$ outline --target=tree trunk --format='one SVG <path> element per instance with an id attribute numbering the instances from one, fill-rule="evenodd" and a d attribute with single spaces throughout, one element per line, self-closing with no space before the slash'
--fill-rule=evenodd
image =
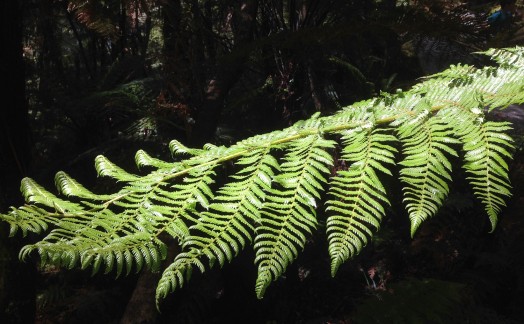
<path id="1" fill-rule="evenodd" d="M 188 57 L 189 43 L 187 36 L 181 23 L 182 17 L 182 7 L 181 0 L 163 0 L 163 5 L 162 10 L 164 23 L 163 24 L 164 48 L 163 48 L 166 85 L 167 90 L 177 103 L 185 103 L 190 91 L 190 62 Z"/>
<path id="2" fill-rule="evenodd" d="M 120 14 L 119 25 L 120 29 L 119 33 L 120 53 L 121 57 L 124 57 L 126 55 L 127 47 L 127 18 L 126 5 L 123 0 L 121 0 L 120 3 Z"/>
<path id="3" fill-rule="evenodd" d="M 151 272 L 148 270 L 141 273 L 121 319 L 119 324 L 153 324 L 159 322 L 159 313 L 156 307 L 156 288 L 163 271 L 172 261 L 179 252 L 180 254 L 180 248 L 176 241 L 166 238 L 165 241 L 168 246 L 168 252 L 159 272 Z"/>
<path id="4" fill-rule="evenodd" d="M 132 324 L 136 323 L 145 324 L 151 324 L 156 323 L 159 314 L 156 308 L 155 302 L 156 286 L 160 278 L 161 273 L 153 273 L 148 271 L 141 274 L 137 282 L 130 299 L 127 305 L 124 313 L 120 321 L 120 324 Z"/>
<path id="5" fill-rule="evenodd" d="M 55 6 L 60 5 L 50 1 L 44 1 L 42 0 L 38 2 L 38 15 L 36 18 L 36 33 L 41 40 L 41 44 L 38 47 L 40 51 L 37 64 L 39 70 L 37 73 L 39 78 L 38 87 L 38 99 L 42 105 L 44 110 L 50 109 L 54 104 L 52 84 L 56 83 L 56 80 L 64 79 L 64 66 L 62 62 L 62 55 L 60 43 L 57 34 L 56 22 L 53 18 L 60 7 Z"/>
<path id="6" fill-rule="evenodd" d="M 244 67 L 244 63 L 250 55 L 249 43 L 253 40 L 253 28 L 255 23 L 258 6 L 258 1 L 254 0 L 245 0 L 240 2 L 239 6 L 235 11 L 233 18 L 234 46 L 232 53 L 227 57 L 217 61 L 218 66 L 215 75 L 209 79 L 206 87 L 204 100 L 197 114 L 196 124 L 191 135 L 190 142 L 194 145 L 200 145 L 212 141 L 214 136 L 224 101 L 229 91 L 239 79 Z"/>
<path id="7" fill-rule="evenodd" d="M 76 39 L 77 39 L 80 55 L 83 61 L 86 71 L 88 74 L 90 79 L 93 79 L 93 73 L 91 70 L 89 62 L 83 45 L 82 40 L 75 25 L 72 17 L 70 13 L 66 11 L 67 16 L 70 24 L 70 26 Z M 96 70 L 96 66 L 95 64 L 95 68 Z"/>
<path id="8" fill-rule="evenodd" d="M 221 106 L 227 92 L 236 81 L 242 70 L 242 64 L 237 64 L 238 58 L 233 61 L 223 62 L 216 77 L 208 84 L 203 106 L 199 113 L 199 125 L 203 131 L 197 137 L 199 141 L 207 140 L 211 138 L 216 127 L 216 118 L 220 115 Z M 179 64 L 187 59 L 187 54 L 189 50 L 179 29 L 182 12 L 180 0 L 166 0 L 164 4 L 164 52 L 167 59 L 172 61 L 166 63 L 166 78 L 169 83 L 171 73 L 175 75 L 185 72 L 190 72 L 192 69 L 186 70 Z M 159 318 L 154 304 L 156 287 L 160 274 L 144 272 L 140 277 L 121 319 L 121 324 L 138 323 L 155 323 Z M 257 1 L 249 0 L 241 3 L 239 11 L 235 14 L 235 48 L 240 49 L 242 62 L 250 53 L 243 48 L 239 48 L 251 41 L 252 30 L 257 10 Z M 177 244 L 173 243 L 169 245 L 169 251 L 178 250 Z M 185 100 L 183 92 L 174 93 L 180 100 Z M 168 255 L 166 262 L 171 262 L 176 255 Z M 191 88 L 189 84 L 175 84 L 187 88 Z"/>
<path id="9" fill-rule="evenodd" d="M 22 53 L 22 1 L 11 0 L 1 2 L 0 9 L 1 38 L 0 43 L 3 47 L 0 53 L 0 74 L 3 79 L 1 87 L 4 111 L 0 123 L 0 207 L 4 212 L 9 205 L 19 205 L 21 201 L 21 196 L 18 190 L 21 178 L 26 175 L 29 168 L 30 153 L 28 142 L 28 111 L 25 96 L 25 86 L 24 63 Z M 34 267 L 28 264 L 21 263 L 18 259 L 19 244 L 15 238 L 7 239 L 8 233 L 6 226 L 2 224 L 0 231 L 0 323 L 33 323 L 35 316 L 35 289 L 34 280 L 35 276 Z"/>
<path id="10" fill-rule="evenodd" d="M 163 26 L 165 65 L 165 70 L 168 90 L 176 93 L 172 93 L 181 99 L 184 95 L 176 89 L 179 85 L 175 80 L 180 65 L 178 60 L 185 59 L 185 48 L 181 46 L 180 31 L 180 24 L 182 12 L 181 0 L 161 0 L 164 24 Z M 158 322 L 159 313 L 156 308 L 155 301 L 156 286 L 163 270 L 168 264 L 164 264 L 159 274 L 146 271 L 140 274 L 135 287 L 131 295 L 123 315 L 120 320 L 120 324 L 132 324 L 136 323 L 145 324 L 152 324 Z M 178 251 L 178 247 L 174 242 L 170 242 L 168 251 L 169 252 L 165 262 L 171 262 L 176 254 L 172 251 Z"/>

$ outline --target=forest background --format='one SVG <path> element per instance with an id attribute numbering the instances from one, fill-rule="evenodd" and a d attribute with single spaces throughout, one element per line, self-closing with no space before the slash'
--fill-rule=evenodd
<path id="1" fill-rule="evenodd" d="M 103 1 L 23 0 L 1 2 L 3 107 L 0 165 L 0 208 L 21 204 L 20 179 L 28 175 L 50 188 L 54 173 L 64 170 L 91 188 L 105 190 L 114 185 L 96 177 L 92 160 L 101 153 L 124 168 L 134 169 L 132 156 L 140 147 L 158 158 L 169 159 L 167 144 L 173 138 L 195 147 L 209 142 L 228 145 L 242 138 L 286 127 L 317 112 L 328 115 L 355 101 L 410 87 L 422 77 L 460 62 L 481 65 L 487 62 L 471 53 L 494 47 L 504 47 L 520 44 L 519 22 L 494 30 L 485 21 L 497 4 L 491 1 L 394 1 L 301 0 L 289 1 L 113 0 Z M 158 313 L 153 302 L 157 275 L 145 272 L 121 278 L 38 266 L 36 258 L 23 264 L 17 260 L 20 247 L 36 237 L 7 239 L 8 231 L 4 223 L 0 237 L 0 323 L 133 323 L 137 322 L 268 323 L 369 323 L 395 319 L 400 323 L 467 321 L 478 323 L 521 323 L 524 300 L 524 232 L 522 213 L 522 152 L 518 148 L 511 170 L 514 196 L 494 233 L 489 234 L 489 220 L 479 221 L 480 208 L 464 184 L 455 181 L 449 199 L 438 216 L 424 224 L 412 240 L 400 201 L 392 208 L 383 228 L 360 255 L 343 267 L 335 279 L 329 277 L 325 238 L 314 236 L 301 256 L 261 300 L 256 300 L 252 287 L 255 269 L 248 252 L 223 268 L 197 277 L 164 302 L 170 306 Z M 522 122 L 518 110 L 493 117 Z M 517 123 L 515 136 L 522 135 Z"/>

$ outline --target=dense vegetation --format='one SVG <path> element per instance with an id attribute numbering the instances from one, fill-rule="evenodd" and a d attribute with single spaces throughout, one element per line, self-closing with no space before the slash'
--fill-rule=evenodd
<path id="1" fill-rule="evenodd" d="M 9 45 L 2 58 L 19 71 L 15 79 L 5 71 L 6 95 L 19 101 L 7 110 L 2 141 L 2 209 L 23 204 L 15 190 L 23 177 L 31 176 L 22 181 L 22 191 L 30 204 L 2 216 L 13 232 L 50 232 L 46 238 L 6 239 L 9 232 L 2 233 L 2 322 L 29 322 L 34 315 L 34 295 L 38 296 L 38 317 L 52 322 L 171 321 L 192 322 L 255 321 L 300 322 L 315 318 L 316 322 L 443 321 L 460 319 L 466 321 L 508 322 L 521 320 L 522 282 L 522 225 L 518 208 L 503 209 L 512 178 L 514 197 L 508 204 L 517 206 L 520 199 L 520 128 L 515 124 L 516 149 L 512 148 L 504 120 L 519 121 L 519 109 L 487 113 L 482 110 L 521 102 L 520 52 L 490 52 L 498 64 L 470 52 L 519 44 L 518 22 L 494 30 L 484 22 L 494 3 L 442 1 L 240 1 L 236 2 L 194 1 L 32 1 L 5 4 L 3 43 Z M 154 306 L 154 291 L 160 278 L 159 297 L 185 283 L 193 265 L 207 270 L 162 302 L 160 315 Z M 62 270 L 79 266 L 114 274 L 87 279 L 82 272 Z M 415 78 L 440 71 L 457 62 L 475 64 L 478 68 L 460 65 L 423 82 Z M 57 169 L 56 184 L 68 200 L 46 191 Z M 96 180 L 91 165 L 96 156 L 97 173 L 119 181 Z M 30 259 L 23 265 L 16 260 L 21 245 L 30 244 L 21 253 Z M 167 142 L 171 151 L 183 158 L 169 163 Z M 251 287 L 255 281 L 259 298 L 266 292 L 264 300 L 257 301 Z M 130 157 L 135 153 L 139 170 L 134 173 Z M 506 164 L 511 152 L 516 154 L 515 164 Z M 393 178 L 377 176 L 377 171 L 393 174 Z M 37 254 L 43 259 L 33 272 Z M 475 217 L 487 211 L 489 219 Z M 216 260 L 224 269 L 212 268 Z"/>

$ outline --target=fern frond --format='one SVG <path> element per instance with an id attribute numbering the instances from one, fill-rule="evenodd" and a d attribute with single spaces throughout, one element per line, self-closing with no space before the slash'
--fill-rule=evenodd
<path id="1" fill-rule="evenodd" d="M 256 295 L 261 298 L 269 284 L 283 273 L 287 267 L 298 255 L 299 249 L 303 249 L 306 241 L 306 235 L 316 228 L 317 222 L 315 215 L 316 201 L 319 197 L 324 185 L 327 181 L 326 177 L 333 162 L 332 156 L 325 151 L 334 147 L 335 142 L 323 138 L 319 135 L 311 135 L 292 142 L 284 158 L 284 162 L 281 166 L 281 172 L 274 180 L 280 186 L 271 190 L 261 212 L 261 224 L 257 229 L 257 235 L 254 245 L 256 253 L 255 261 L 258 265 L 258 277 L 256 283 Z"/>
<path id="2" fill-rule="evenodd" d="M 354 131 L 348 131 L 343 134 L 342 139 L 344 146 L 342 160 L 351 164 L 347 170 L 338 171 L 335 177 L 331 178 L 329 193 L 333 198 L 327 202 L 326 211 L 334 213 L 327 219 L 327 230 L 329 246 L 329 251 L 331 258 L 331 273 L 334 277 L 340 265 L 348 259 L 359 252 L 367 243 L 369 239 L 373 234 L 373 229 L 378 229 L 385 212 L 382 203 L 389 204 L 384 188 L 375 171 L 379 171 L 391 175 L 386 165 L 393 165 L 396 149 L 387 143 L 397 141 L 395 137 L 386 133 L 382 128 L 371 131 L 367 129 L 358 129 Z"/>
<path id="3" fill-rule="evenodd" d="M 412 235 L 424 220 L 435 215 L 448 194 L 451 177 L 451 157 L 462 160 L 474 193 L 484 206 L 493 227 L 510 191 L 508 164 L 513 147 L 511 138 L 504 133 L 509 129 L 508 123 L 486 122 L 485 110 L 524 102 L 524 48 L 488 51 L 500 65 L 479 69 L 459 64 L 422 82 L 409 91 L 387 94 L 346 107 L 334 115 L 321 117 L 317 114 L 286 129 L 252 137 L 227 147 L 208 144 L 200 149 L 187 148 L 178 141 L 171 141 L 170 149 L 177 161 L 165 162 L 139 150 L 135 158 L 137 166 L 153 170 L 145 175 L 129 173 L 102 156 L 96 157 L 95 166 L 99 175 L 113 178 L 120 188 L 109 194 L 94 193 L 61 171 L 54 178 L 59 193 L 67 198 L 59 198 L 30 179 L 23 179 L 21 189 L 27 204 L 0 215 L 0 219 L 9 223 L 12 236 L 19 230 L 25 235 L 30 232 L 46 235 L 43 239 L 22 249 L 20 254 L 23 259 L 36 250 L 42 261 L 66 267 L 91 268 L 92 272 L 115 272 L 117 276 L 135 270 L 147 269 L 158 270 L 162 260 L 166 258 L 166 240 L 174 239 L 181 243 L 182 250 L 164 272 L 157 288 L 157 300 L 186 283 L 195 267 L 202 272 L 211 267 L 229 262 L 248 245 L 253 245 L 258 273 L 255 292 L 260 299 L 270 283 L 282 275 L 304 247 L 308 237 L 318 226 L 316 209 L 324 191 L 328 192 L 326 228 L 333 276 L 342 263 L 360 252 L 381 224 L 389 198 L 379 173 L 391 174 L 389 168 L 398 162 L 406 206 L 412 225 Z M 349 167 L 337 171 L 328 181 L 333 165 L 333 153 L 341 148 L 341 162 Z M 224 165 L 233 173 L 228 179 L 215 185 L 216 178 Z M 399 163 L 394 144 L 400 140 L 402 159 Z"/>
<path id="4" fill-rule="evenodd" d="M 398 129 L 399 138 L 403 145 L 403 154 L 405 158 L 399 164 L 404 167 L 400 170 L 400 180 L 406 185 L 403 189 L 406 205 L 411 223 L 411 235 L 413 236 L 417 229 L 423 221 L 437 213 L 449 191 L 448 182 L 452 181 L 450 174 L 452 167 L 446 155 L 458 156 L 456 152 L 450 145 L 460 143 L 459 141 L 453 138 L 453 130 L 448 124 L 441 120 L 438 115 L 431 118 L 419 120 L 415 123 L 403 123 Z M 422 115 L 428 116 L 428 110 L 423 110 Z"/>
<path id="5" fill-rule="evenodd" d="M 55 179 L 60 192 L 83 199 L 81 203 L 67 205 L 28 179 L 23 182 L 28 202 L 36 201 L 49 207 L 53 207 L 64 217 L 53 223 L 58 227 L 52 230 L 43 240 L 25 247 L 21 252 L 21 257 L 25 257 L 34 250 L 38 251 L 44 263 L 48 262 L 71 268 L 78 264 L 84 269 L 92 265 L 93 274 L 100 270 L 100 266 L 105 266 L 105 273 L 110 272 L 115 267 L 119 276 L 124 266 L 128 274 L 134 264 L 139 272 L 144 265 L 149 269 L 158 269 L 161 260 L 165 258 L 165 244 L 158 238 L 161 232 L 166 232 L 173 237 L 182 240 L 188 233 L 187 222 L 196 220 L 192 212 L 197 202 L 205 206 L 212 195 L 209 185 L 214 181 L 211 177 L 216 163 L 190 171 L 183 183 L 169 184 L 165 169 L 160 169 L 142 178 L 130 174 L 116 166 L 105 157 L 97 157 L 96 166 L 101 175 L 109 176 L 127 183 L 119 193 L 111 195 L 95 195 L 86 189 L 63 172 L 58 173 Z M 169 171 L 181 169 L 168 163 Z M 172 187 L 176 193 L 171 194 Z"/>
<path id="6" fill-rule="evenodd" d="M 254 232 L 254 224 L 260 222 L 260 211 L 266 196 L 266 192 L 270 189 L 274 171 L 279 168 L 277 160 L 270 154 L 268 148 L 252 150 L 235 163 L 243 168 L 231 177 L 235 181 L 228 183 L 219 190 L 207 211 L 202 212 L 197 224 L 189 228 L 193 234 L 186 237 L 182 245 L 187 252 L 183 252 L 176 257 L 174 261 L 164 272 L 157 288 L 157 299 L 165 297 L 166 294 L 183 285 L 184 281 L 190 276 L 193 266 L 197 266 L 202 272 L 206 269 L 200 260 L 202 256 L 208 257 L 211 267 L 217 259 L 221 267 L 226 261 L 231 261 L 245 246 L 247 241 L 251 242 Z"/>
<path id="7" fill-rule="evenodd" d="M 463 145 L 465 153 L 464 159 L 465 163 L 464 167 L 470 176 L 467 178 L 472 186 L 474 194 L 481 200 L 489 217 L 492 227 L 494 231 L 498 219 L 497 215 L 503 206 L 505 206 L 505 198 L 511 196 L 510 189 L 507 159 L 511 158 L 511 152 L 514 148 L 512 144 L 513 140 L 503 132 L 510 130 L 509 123 L 503 122 L 483 122 L 483 114 L 471 112 L 469 115 L 455 109 L 451 109 L 448 111 L 441 111 L 442 115 L 448 120 L 456 120 L 459 118 L 458 113 L 462 116 L 459 123 L 453 123 L 454 127 L 454 131 L 458 136 Z"/>
<path id="8" fill-rule="evenodd" d="M 155 158 L 151 157 L 148 153 L 142 150 L 138 150 L 135 156 L 135 162 L 138 167 L 152 167 L 160 169 L 173 169 L 177 167 L 177 164 L 169 162 L 166 162 L 162 160 Z"/>
<path id="9" fill-rule="evenodd" d="M 515 47 L 513 48 L 502 48 L 504 49 L 497 48 L 493 48 L 488 50 L 483 53 L 489 56 L 502 67 L 512 69 L 513 67 L 524 68 L 524 47 Z"/>
<path id="10" fill-rule="evenodd" d="M 24 178 L 21 183 L 21 191 L 26 201 L 31 204 L 39 204 L 47 207 L 54 208 L 56 212 L 61 213 L 72 212 L 77 211 L 80 207 L 78 204 L 67 201 L 60 199 L 46 190 L 38 184 L 33 180 L 29 178 Z"/>

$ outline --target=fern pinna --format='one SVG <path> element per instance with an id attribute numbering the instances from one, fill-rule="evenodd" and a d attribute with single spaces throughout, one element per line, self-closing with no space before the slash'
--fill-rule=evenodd
<path id="1" fill-rule="evenodd" d="M 524 101 L 524 48 L 488 50 L 497 65 L 480 69 L 460 64 L 425 80 L 408 91 L 385 95 L 349 106 L 330 116 L 313 116 L 286 129 L 248 138 L 229 147 L 206 145 L 201 149 L 190 149 L 175 140 L 169 145 L 176 161 L 166 162 L 152 157 L 143 151 L 136 153 L 136 164 L 154 170 L 145 176 L 126 172 L 102 156 L 97 157 L 95 165 L 99 175 L 113 178 L 123 186 L 114 194 L 95 194 L 63 172 L 56 174 L 56 185 L 63 198 L 59 198 L 30 179 L 23 179 L 21 189 L 28 204 L 0 215 L 1 220 L 9 222 L 12 236 L 20 229 L 25 236 L 28 232 L 47 233 L 43 239 L 22 249 L 22 259 L 37 250 L 42 262 L 67 267 L 91 268 L 93 273 L 115 271 L 117 275 L 144 268 L 158 271 L 167 254 L 167 239 L 176 239 L 183 249 L 166 268 L 157 286 L 157 300 L 186 283 L 194 269 L 202 271 L 218 262 L 220 266 L 230 261 L 248 245 L 253 246 L 258 273 L 255 292 L 261 298 L 269 284 L 283 274 L 304 247 L 307 237 L 319 227 L 315 209 L 325 205 L 326 226 L 333 277 L 341 264 L 358 253 L 366 245 L 385 217 L 388 193 L 382 182 L 385 176 L 392 176 L 391 166 L 398 164 L 405 203 L 413 234 L 423 221 L 436 214 L 448 193 L 452 166 L 449 157 L 461 157 L 474 192 L 483 205 L 494 229 L 498 214 L 509 194 L 508 163 L 513 140 L 503 132 L 509 129 L 508 123 L 485 121 L 485 111 Z M 232 173 L 226 181 L 214 182 L 226 163 Z M 347 167 L 335 171 L 333 157 L 336 153 Z M 324 191 L 327 202 L 319 204 Z"/>

